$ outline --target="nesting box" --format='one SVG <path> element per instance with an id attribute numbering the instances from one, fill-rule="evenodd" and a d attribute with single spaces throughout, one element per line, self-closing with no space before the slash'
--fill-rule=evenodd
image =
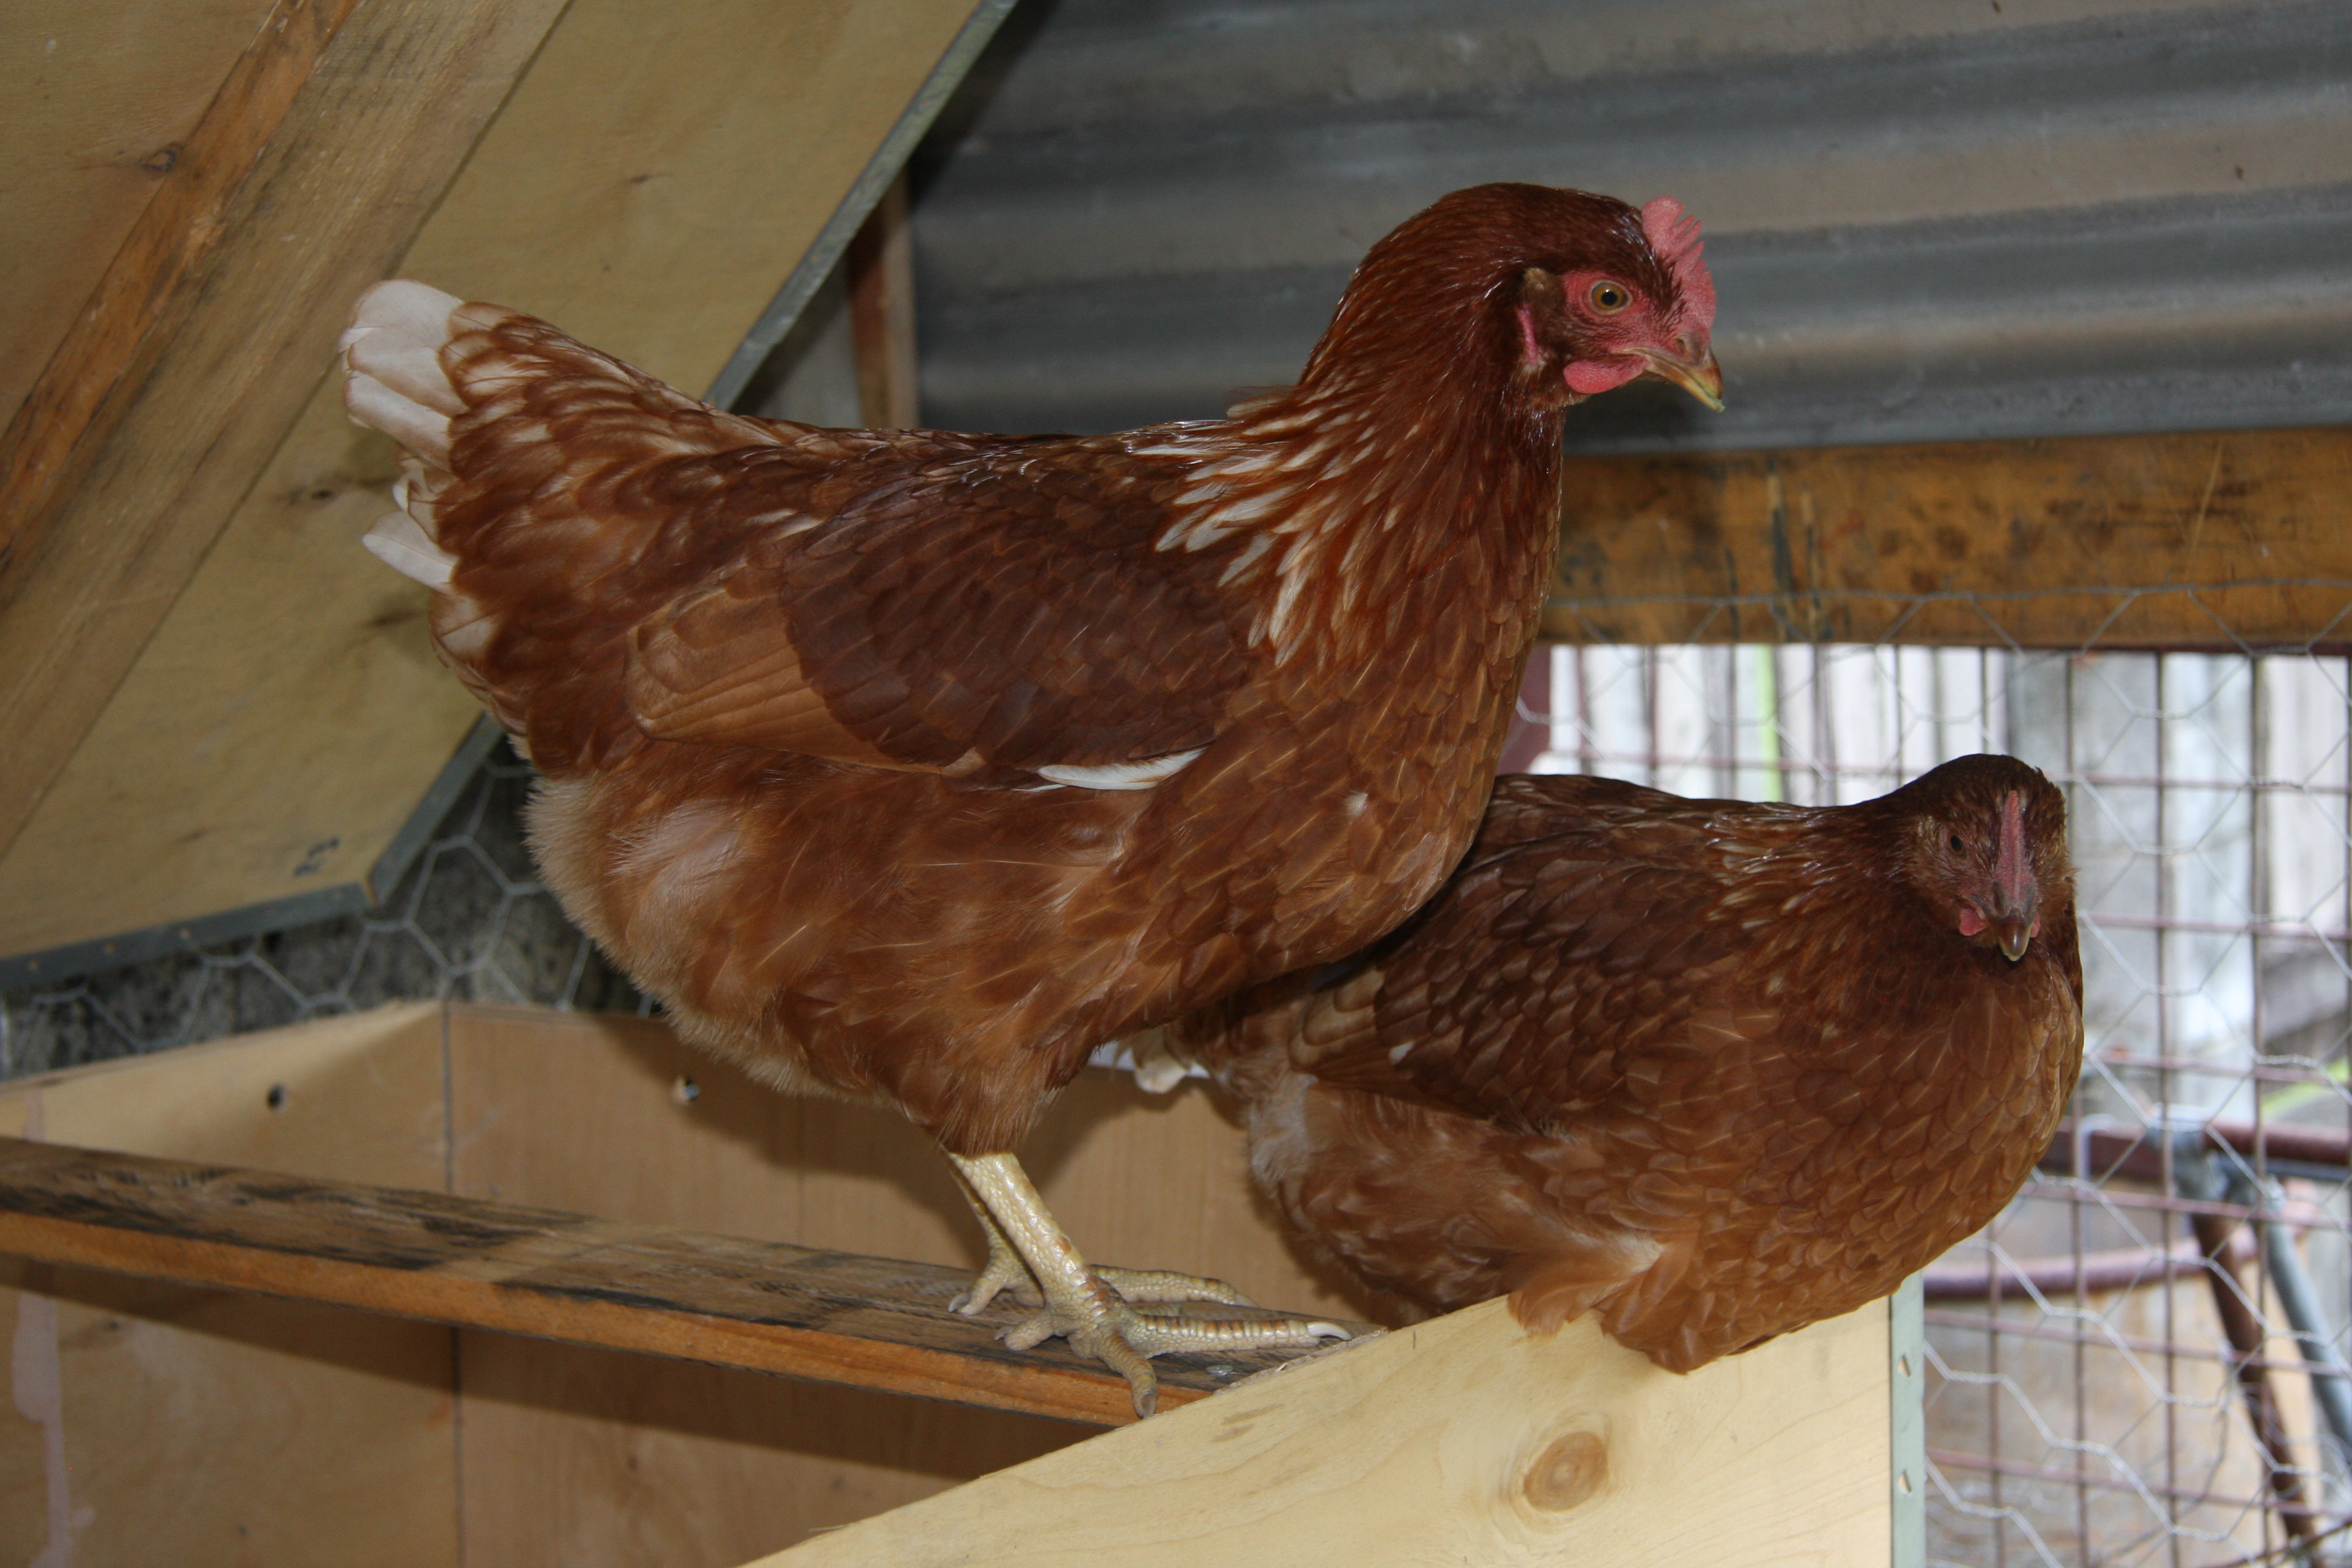
<path id="1" fill-rule="evenodd" d="M 0 1563 L 626 1564 L 1393 1562 L 1882 1564 L 1895 1536 L 1888 1312 L 1878 1305 L 1680 1378 L 1577 1324 L 1548 1340 L 1522 1334 L 1498 1301 L 1316 1356 L 1122 1429 L 370 1312 L 12 1256 L 0 1263 L 13 1331 L 13 1414 L 0 1417 Z M 959 1267 L 977 1261 L 980 1237 L 928 1139 L 897 1119 L 838 1103 L 781 1097 L 681 1047 L 658 1022 L 423 1003 L 22 1080 L 0 1092 L 0 1134 L 720 1234 Z M 1359 1318 L 1366 1306 L 1286 1243 L 1248 1185 L 1243 1138 L 1200 1089 L 1146 1096 L 1124 1076 L 1089 1070 L 1057 1106 L 1027 1156 L 1055 1211 L 1094 1257 L 1223 1275 L 1264 1302 Z M 0 1215 L 0 1250 L 29 1248 L 16 1212 Z"/>

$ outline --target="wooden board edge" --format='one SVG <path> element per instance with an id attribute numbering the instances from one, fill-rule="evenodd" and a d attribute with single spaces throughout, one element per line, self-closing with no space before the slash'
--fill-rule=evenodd
<path id="1" fill-rule="evenodd" d="M 1107 1561 L 1145 1568 L 1336 1561 L 1475 1562 L 1501 1568 L 1570 1561 L 1742 1568 L 1803 1559 L 1863 1566 L 1885 1563 L 1891 1534 L 1885 1468 L 1856 1458 L 1848 1439 L 1884 1447 L 1887 1321 L 1881 1302 L 1678 1378 L 1604 1338 L 1590 1316 L 1546 1340 L 1524 1333 L 1499 1300 L 1294 1363 L 1208 1402 L 1108 1434 L 744 1564 L 740 1568 L 1069 1568 Z M 1803 1489 L 1779 1484 L 1801 1468 Z"/>

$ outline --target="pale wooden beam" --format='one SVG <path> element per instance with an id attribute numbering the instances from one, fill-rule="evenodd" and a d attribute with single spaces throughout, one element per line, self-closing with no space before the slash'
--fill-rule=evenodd
<path id="1" fill-rule="evenodd" d="M 2326 428 L 1571 460 L 1563 487 L 1562 555 L 1544 635 L 1566 641 L 1874 641 L 1994 646 L 2222 648 L 2352 642 L 2352 430 Z"/>
<path id="2" fill-rule="evenodd" d="M 561 1212 L 0 1138 L 0 1254 L 211 1288 L 233 1289 L 1099 1425 L 1134 1420 L 1127 1383 L 1055 1342 L 1028 1352 L 1009 1350 L 995 1337 L 1025 1313 L 1007 1299 L 974 1319 L 947 1310 L 971 1281 L 971 1271 L 793 1246 L 612 1223 Z M 1197 1399 L 1302 1352 L 1267 1352 L 1160 1358 L 1162 1409 Z"/>
<path id="3" fill-rule="evenodd" d="M 1888 1318 L 1883 1302 L 1678 1377 L 1605 1338 L 1589 1315 L 1549 1338 L 1531 1338 L 1496 1300 L 1287 1366 L 1202 1404 L 1040 1458 L 803 1542 L 743 1568 L 1179 1568 L 1396 1563 L 1640 1565 L 1643 1568 L 1752 1568 L 1799 1563 L 1862 1568 L 1892 1561 Z"/>
<path id="4" fill-rule="evenodd" d="M 0 443 L 0 847 L 12 843 L 318 384 L 352 297 L 402 253 L 562 7 L 562 0 L 283 0 L 246 50 Z"/>
<path id="5" fill-rule="evenodd" d="M 283 373 L 309 395 L 194 572 L 0 862 L 0 958 L 102 942 L 126 932 L 177 934 L 221 910 L 279 909 L 327 889 L 355 896 L 480 710 L 425 646 L 425 591 L 381 567 L 355 541 L 384 510 L 394 471 L 390 443 L 349 424 L 332 382 L 319 382 L 331 334 L 288 358 Z M 794 285 L 820 254 L 830 268 L 904 153 L 1003 13 L 1009 0 L 717 0 L 650 11 L 637 0 L 571 0 L 394 269 L 467 297 L 517 306 L 690 392 L 709 387 Z"/>

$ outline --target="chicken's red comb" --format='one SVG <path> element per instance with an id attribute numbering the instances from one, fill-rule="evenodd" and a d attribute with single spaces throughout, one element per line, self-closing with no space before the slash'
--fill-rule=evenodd
<path id="1" fill-rule="evenodd" d="M 1699 220 L 1688 215 L 1673 198 L 1660 197 L 1648 202 L 1642 210 L 1643 230 L 1654 251 L 1669 266 L 1681 296 L 1684 320 L 1702 331 L 1710 331 L 1717 305 L 1711 279 L 1702 258 Z"/>

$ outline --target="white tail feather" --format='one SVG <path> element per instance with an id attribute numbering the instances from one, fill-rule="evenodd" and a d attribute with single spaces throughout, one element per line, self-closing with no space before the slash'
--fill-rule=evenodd
<path id="1" fill-rule="evenodd" d="M 352 326 L 345 335 L 344 347 L 350 347 L 358 335 L 375 330 L 384 330 L 404 340 L 436 347 L 449 339 L 448 316 L 465 302 L 457 297 L 410 279 L 393 279 L 373 286 L 360 296 L 354 306 Z"/>
<path id="2" fill-rule="evenodd" d="M 420 458 L 445 468 L 448 458 L 448 420 L 466 406 L 440 365 L 438 354 L 450 337 L 449 314 L 463 303 L 458 298 L 410 280 L 392 280 L 372 287 L 356 301 L 352 325 L 341 337 L 341 354 L 348 372 L 344 402 L 354 421 L 383 431 Z"/>
<path id="3" fill-rule="evenodd" d="M 437 591 L 446 591 L 457 563 L 456 557 L 440 549 L 413 517 L 404 511 L 395 511 L 383 516 L 363 534 L 362 543 L 371 552 L 400 573 Z"/>
<path id="4" fill-rule="evenodd" d="M 373 378 L 405 398 L 449 417 L 463 413 L 465 405 L 439 364 L 439 344 L 426 345 L 382 329 L 358 329 L 343 357 L 351 371 Z"/>
<path id="5" fill-rule="evenodd" d="M 354 373 L 346 381 L 344 400 L 347 410 L 356 423 L 380 430 L 418 456 L 446 468 L 449 457 L 448 417 L 406 397 L 369 375 Z"/>
<path id="6" fill-rule="evenodd" d="M 378 284 L 361 295 L 341 344 L 346 373 L 344 404 L 356 423 L 381 430 L 406 447 L 392 499 L 401 510 L 383 517 L 369 529 L 362 541 L 369 551 L 398 572 L 440 593 L 449 593 L 457 558 L 438 545 L 435 500 L 449 482 L 449 422 L 467 408 L 439 359 L 451 335 L 450 317 L 464 303 L 457 297 L 410 280 L 397 279 Z"/>

